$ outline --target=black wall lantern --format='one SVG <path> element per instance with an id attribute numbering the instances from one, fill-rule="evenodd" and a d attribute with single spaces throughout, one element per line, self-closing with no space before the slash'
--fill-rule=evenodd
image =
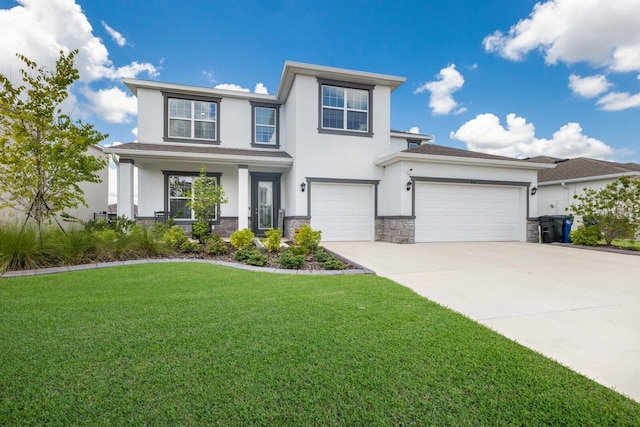
<path id="1" fill-rule="evenodd" d="M 406 190 L 409 191 L 411 190 L 412 186 L 412 181 L 408 181 L 406 185 Z"/>
<path id="2" fill-rule="evenodd" d="M 304 182 L 302 182 L 300 186 L 302 192 L 305 192 L 306 187 L 306 183 Z"/>
<path id="3" fill-rule="evenodd" d="M 531 196 L 534 196 L 537 192 L 538 188 L 537 190 L 537 187 L 533 187 L 530 192 Z"/>

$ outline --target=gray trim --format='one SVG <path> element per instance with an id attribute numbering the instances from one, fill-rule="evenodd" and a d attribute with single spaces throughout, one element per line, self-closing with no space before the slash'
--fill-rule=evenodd
<path id="1" fill-rule="evenodd" d="M 168 142 L 183 142 L 216 145 L 221 144 L 220 135 L 220 126 L 221 112 L 220 105 L 223 98 L 194 95 L 162 91 L 163 99 L 163 114 L 164 118 L 163 123 L 164 127 L 163 134 L 163 141 Z M 177 99 L 215 103 L 216 105 L 216 138 L 213 140 L 207 140 L 191 138 L 184 138 L 170 137 L 168 133 L 169 124 L 168 107 L 169 98 L 173 99 Z"/>
<path id="2" fill-rule="evenodd" d="M 312 182 L 320 183 L 341 184 L 373 185 L 374 189 L 374 221 L 378 213 L 378 188 L 380 180 L 351 179 L 329 178 L 306 177 L 307 187 L 306 191 L 307 193 L 307 210 L 308 218 L 311 219 L 311 200 Z"/>
<path id="3" fill-rule="evenodd" d="M 247 169 L 250 167 L 247 165 L 241 164 L 243 165 L 238 165 L 238 167 L 237 165 L 238 169 Z"/>
<path id="4" fill-rule="evenodd" d="M 133 164 L 135 164 L 135 161 L 132 159 L 124 158 L 120 158 L 118 161 L 118 163 Z"/>
<path id="5" fill-rule="evenodd" d="M 397 216 L 376 216 L 375 220 L 376 219 L 415 219 L 415 216 L 405 215 L 399 215 Z"/>
<path id="6" fill-rule="evenodd" d="M 303 219 L 310 219 L 310 216 L 285 216 L 284 219 L 286 220 Z"/>
<path id="7" fill-rule="evenodd" d="M 164 206 L 163 210 L 171 214 L 169 207 L 168 188 L 168 184 L 169 176 L 199 176 L 199 172 L 186 172 L 182 171 L 162 170 L 164 177 Z M 216 178 L 217 185 L 220 185 L 222 173 L 217 173 L 207 172 L 206 175 L 211 178 Z M 191 224 L 195 223 L 195 219 L 180 219 L 176 218 L 175 220 L 181 224 Z M 215 221 L 210 221 L 210 224 L 219 224 L 221 217 L 216 217 Z M 220 210 L 220 204 L 218 204 L 217 209 L 218 213 Z"/>
<path id="8" fill-rule="evenodd" d="M 258 224 L 257 212 L 255 211 L 257 203 L 258 195 L 256 191 L 258 187 L 258 181 L 262 180 L 267 181 L 271 181 L 274 183 L 273 196 L 274 205 L 273 210 L 274 223 L 277 221 L 274 219 L 278 217 L 278 212 L 282 205 L 282 193 L 281 189 L 282 183 L 282 173 L 262 172 L 249 172 L 250 182 L 250 202 L 251 208 L 249 218 L 250 229 L 258 236 L 264 236 L 264 234 L 259 233 Z"/>
<path id="9" fill-rule="evenodd" d="M 411 190 L 412 204 L 411 208 L 413 217 L 415 217 L 415 208 L 416 186 L 416 182 L 439 183 L 467 184 L 476 185 L 490 185 L 505 186 L 526 187 L 526 217 L 529 217 L 529 194 L 531 182 L 507 181 L 487 180 L 465 179 L 444 178 L 436 177 L 415 177 L 411 176 L 412 188 Z"/>
<path id="10" fill-rule="evenodd" d="M 280 138 L 280 108 L 281 104 L 262 102 L 250 101 L 251 109 L 251 146 L 256 147 L 274 149 L 279 149 L 280 147 L 279 136 Z M 267 108 L 271 108 L 275 110 L 275 126 L 276 140 L 274 144 L 259 143 L 255 141 L 255 129 L 256 125 L 255 120 L 255 109 L 258 107 Z"/>
<path id="11" fill-rule="evenodd" d="M 374 85 L 352 82 L 327 79 L 317 77 L 318 85 L 318 133 L 366 137 L 373 138 L 373 91 L 375 87 Z M 352 89 L 367 90 L 369 95 L 368 100 L 368 127 L 367 132 L 362 132 L 353 130 L 325 128 L 322 125 L 322 112 L 323 108 L 322 101 L 322 89 L 323 85 Z"/>
<path id="12" fill-rule="evenodd" d="M 515 186 L 528 186 L 532 183 L 529 182 L 509 181 L 486 180 L 476 179 L 458 179 L 450 178 L 428 177 L 413 177 L 412 175 L 411 179 L 413 183 L 418 182 L 450 183 L 467 184 L 490 185 Z"/>

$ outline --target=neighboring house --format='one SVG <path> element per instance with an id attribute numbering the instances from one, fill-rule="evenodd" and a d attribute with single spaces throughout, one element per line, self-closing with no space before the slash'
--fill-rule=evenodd
<path id="1" fill-rule="evenodd" d="M 530 190 L 537 185 L 537 171 L 554 166 L 430 145 L 431 136 L 390 130 L 390 94 L 406 80 L 400 77 L 291 62 L 286 62 L 276 94 L 270 95 L 131 79 L 123 81 L 138 99 L 138 141 L 108 148 L 118 166 L 118 214 L 133 217 L 133 171 L 138 168 L 138 219 L 151 219 L 167 212 L 181 225 L 193 223 L 193 214 L 187 207 L 187 194 L 201 166 L 224 187 L 229 202 L 222 205 L 220 216 L 212 220 L 216 232 L 224 235 L 249 226 L 258 235 L 279 226 L 278 218 L 283 209 L 285 236 L 290 237 L 295 229 L 306 223 L 322 231 L 322 240 L 379 240 L 402 243 L 429 241 L 482 240 L 537 240 L 537 226 L 531 217 L 537 217 L 536 205 L 530 203 Z"/>
<path id="2" fill-rule="evenodd" d="M 632 163 L 619 163 L 587 158 L 561 159 L 544 156 L 529 158 L 532 162 L 554 164 L 556 168 L 540 170 L 538 174 L 538 185 L 537 198 L 539 215 L 566 215 L 571 213 L 570 207 L 574 202 L 574 195 L 582 193 L 586 187 L 597 190 L 613 182 L 622 176 L 640 176 L 640 164 Z"/>
<path id="3" fill-rule="evenodd" d="M 108 204 L 108 180 L 109 178 L 108 165 L 96 173 L 102 181 L 98 183 L 80 182 L 79 186 L 84 192 L 84 197 L 87 207 L 81 204 L 75 209 L 64 211 L 66 213 L 75 218 L 85 221 L 93 219 L 94 213 L 106 211 Z M 0 221 L 20 221 L 24 220 L 25 214 L 21 209 L 9 208 L 0 209 Z M 90 145 L 87 151 L 88 155 L 104 158 L 108 160 L 108 155 L 104 153 L 103 148 L 95 145 Z M 60 223 L 65 225 L 65 221 Z"/>

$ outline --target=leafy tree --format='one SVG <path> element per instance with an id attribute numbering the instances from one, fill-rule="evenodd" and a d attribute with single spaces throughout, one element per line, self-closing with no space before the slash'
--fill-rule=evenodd
<path id="1" fill-rule="evenodd" d="M 579 202 L 571 206 L 572 211 L 577 215 L 583 216 L 583 220 L 591 222 L 598 225 L 603 237 L 609 246 L 615 238 L 629 238 L 633 239 L 640 228 L 640 180 L 626 176 L 624 176 L 599 190 L 585 188 L 584 193 L 573 196 Z"/>
<path id="2" fill-rule="evenodd" d="M 194 238 L 203 240 L 209 235 L 210 231 L 209 221 L 211 216 L 216 216 L 219 204 L 228 203 L 222 185 L 218 185 L 215 179 L 207 176 L 205 167 L 201 166 L 199 177 L 193 184 L 191 190 L 192 194 L 186 205 L 194 211 L 196 222 L 193 226 L 193 232 Z"/>
<path id="3" fill-rule="evenodd" d="M 86 205 L 79 182 L 101 182 L 97 172 L 107 166 L 107 160 L 86 154 L 89 146 L 98 143 L 107 137 L 94 129 L 92 125 L 73 120 L 60 109 L 60 105 L 68 96 L 68 87 L 80 77 L 73 60 L 79 51 L 75 50 L 66 55 L 61 51 L 54 71 L 48 71 L 22 55 L 17 55 L 26 66 L 20 70 L 23 84 L 15 87 L 8 78 L 0 73 L 0 208 L 7 207 L 19 208 L 26 213 L 23 229 L 30 217 L 35 221 L 40 232 L 43 221 L 58 220 L 54 217 L 69 208 L 75 208 L 80 204 Z"/>

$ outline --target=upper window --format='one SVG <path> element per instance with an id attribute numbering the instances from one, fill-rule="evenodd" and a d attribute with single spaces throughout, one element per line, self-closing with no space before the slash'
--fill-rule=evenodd
<path id="1" fill-rule="evenodd" d="M 165 140 L 190 140 L 206 142 L 218 141 L 218 108 L 219 100 L 215 99 L 192 99 L 172 97 L 170 94 L 165 94 Z"/>
<path id="2" fill-rule="evenodd" d="M 339 85 L 334 82 L 324 81 L 320 81 L 320 94 L 321 100 L 320 123 L 319 127 L 321 131 L 325 131 L 343 133 L 356 134 L 360 133 L 371 136 L 371 101 L 372 87 L 363 85 Z"/>
<path id="3" fill-rule="evenodd" d="M 419 140 L 414 140 L 408 139 L 410 140 L 407 140 L 408 145 L 408 149 L 416 148 L 417 147 L 421 145 L 421 141 Z"/>
<path id="4" fill-rule="evenodd" d="M 252 132 L 252 140 L 254 145 L 267 146 L 275 148 L 279 147 L 278 122 L 278 106 L 268 104 L 252 102 L 252 121 L 253 125 Z"/>

